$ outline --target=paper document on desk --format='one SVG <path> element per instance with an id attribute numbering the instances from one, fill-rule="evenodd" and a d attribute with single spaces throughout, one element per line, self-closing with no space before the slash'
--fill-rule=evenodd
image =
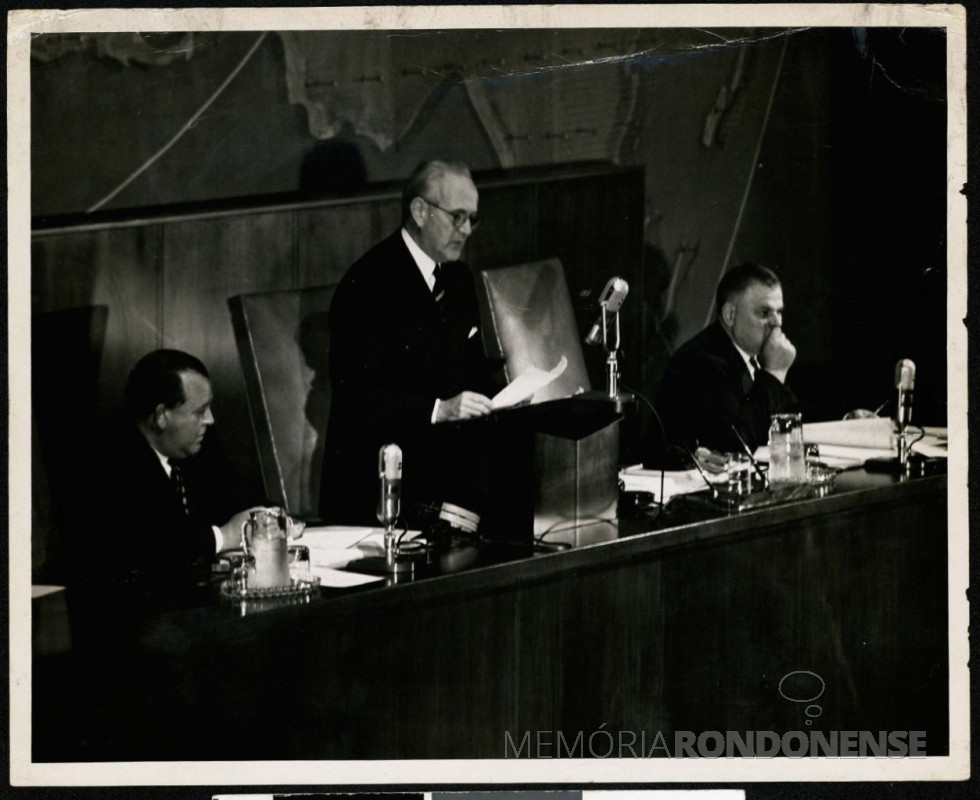
<path id="1" fill-rule="evenodd" d="M 840 420 L 811 423 L 804 423 L 803 432 L 805 442 L 820 445 L 822 453 L 822 445 L 833 445 L 854 448 L 881 450 L 890 450 L 895 447 L 892 419 L 886 418 L 875 418 Z"/>
<path id="2" fill-rule="evenodd" d="M 321 549 L 342 550 L 354 546 L 374 533 L 380 531 L 379 527 L 360 526 L 324 525 L 307 527 L 297 543 L 306 545 L 311 549 Z"/>
<path id="3" fill-rule="evenodd" d="M 341 568 L 361 558 L 369 556 L 379 556 L 384 554 L 384 531 L 378 527 L 328 526 L 319 526 L 311 528 L 307 528 L 302 539 L 297 542 L 306 545 L 310 551 L 310 560 L 313 568 Z M 420 535 L 420 531 L 410 531 L 405 534 L 403 541 L 412 539 Z M 400 530 L 396 535 L 401 536 Z"/>
<path id="4" fill-rule="evenodd" d="M 383 548 L 376 547 L 371 541 L 371 537 L 382 529 L 373 527 L 361 526 L 318 526 L 306 529 L 301 539 L 296 543 L 306 545 L 310 551 L 310 560 L 313 567 L 329 567 L 338 568 L 365 556 L 383 554 Z"/>
<path id="5" fill-rule="evenodd" d="M 567 358 L 563 355 L 556 366 L 548 372 L 533 366 L 526 369 L 491 399 L 491 406 L 494 411 L 514 406 L 528 399 L 562 375 L 567 367 Z"/>
<path id="6" fill-rule="evenodd" d="M 632 492 L 646 492 L 652 494 L 657 502 L 660 502 L 661 469 L 644 469 L 641 464 L 622 469 L 619 474 L 619 478 L 623 491 Z M 707 488 L 704 479 L 696 469 L 689 470 L 665 471 L 663 478 L 664 502 L 669 501 L 674 496 L 696 492 Z"/>
<path id="7" fill-rule="evenodd" d="M 912 452 L 916 453 L 928 458 L 948 458 L 948 430 L 944 427 L 925 427 L 921 429 L 923 437 L 916 442 L 919 429 L 913 425 L 909 431 L 910 441 L 912 441 Z"/>
<path id="8" fill-rule="evenodd" d="M 57 592 L 64 591 L 66 587 L 54 585 L 32 585 L 31 590 L 31 599 L 37 599 Z"/>
<path id="9" fill-rule="evenodd" d="M 843 470 L 861 467 L 869 458 L 885 458 L 895 456 L 895 451 L 888 449 L 880 449 L 820 444 L 819 449 L 819 455 L 814 459 L 832 469 Z M 768 446 L 760 446 L 754 453 L 755 460 L 761 463 L 770 463 L 770 452 Z"/>
<path id="10" fill-rule="evenodd" d="M 381 581 L 383 576 L 366 575 L 332 568 L 311 566 L 311 574 L 319 577 L 321 587 L 346 588 Z"/>

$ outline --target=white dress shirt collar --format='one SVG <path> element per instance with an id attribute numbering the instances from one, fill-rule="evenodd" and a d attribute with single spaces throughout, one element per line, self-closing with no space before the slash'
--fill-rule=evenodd
<path id="1" fill-rule="evenodd" d="M 171 476 L 172 468 L 169 461 L 169 458 L 163 455 L 151 445 L 149 445 L 159 460 L 168 478 Z"/>
<path id="2" fill-rule="evenodd" d="M 401 230 L 402 237 L 408 249 L 428 286 L 431 292 L 435 282 L 434 271 L 436 263 L 430 256 L 426 254 L 414 240 L 404 227 Z"/>

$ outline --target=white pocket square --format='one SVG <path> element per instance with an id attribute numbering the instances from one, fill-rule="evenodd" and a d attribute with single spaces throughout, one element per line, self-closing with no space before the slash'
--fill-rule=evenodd
<path id="1" fill-rule="evenodd" d="M 470 329 L 470 330 L 467 337 L 468 339 L 473 337 L 478 331 L 478 328 L 475 326 Z"/>

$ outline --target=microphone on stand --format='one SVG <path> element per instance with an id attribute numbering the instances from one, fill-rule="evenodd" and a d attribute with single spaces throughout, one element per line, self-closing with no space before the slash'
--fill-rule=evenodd
<path id="1" fill-rule="evenodd" d="M 629 291 L 629 285 L 624 279 L 614 276 L 606 284 L 599 298 L 600 314 L 585 337 L 585 343 L 589 345 L 599 344 L 602 340 L 604 314 L 618 313 Z"/>
<path id="2" fill-rule="evenodd" d="M 394 526 L 400 514 L 400 503 L 402 472 L 402 451 L 397 444 L 386 444 L 381 447 L 378 454 L 378 469 L 380 484 L 380 492 L 377 511 L 377 518 L 384 526 L 384 545 L 386 570 L 390 572 L 397 571 L 397 549 L 394 533 Z"/>
<path id="3" fill-rule="evenodd" d="M 898 400 L 896 421 L 901 432 L 911 421 L 913 399 L 916 369 L 914 362 L 908 359 L 902 359 L 896 364 L 895 373 L 895 385 L 898 392 Z"/>
<path id="4" fill-rule="evenodd" d="M 378 519 L 388 531 L 393 527 L 400 514 L 400 502 L 402 475 L 402 450 L 397 444 L 386 444 L 380 448 L 378 456 L 378 468 L 380 484 L 380 493 L 377 514 Z"/>
<path id="5" fill-rule="evenodd" d="M 402 473 L 402 449 L 396 444 L 383 444 L 378 453 L 379 494 L 376 515 L 384 527 L 384 556 L 367 556 L 357 561 L 358 569 L 371 573 L 378 573 L 395 576 L 400 573 L 411 573 L 414 569 L 414 559 L 400 552 L 395 535 L 394 527 L 400 516 L 401 508 Z"/>
<path id="6" fill-rule="evenodd" d="M 600 316 L 589 331 L 585 339 L 586 344 L 596 344 L 601 341 L 606 353 L 606 375 L 607 383 L 606 396 L 615 402 L 617 413 L 622 413 L 626 403 L 633 403 L 634 397 L 628 393 L 619 393 L 619 374 L 618 353 L 620 346 L 620 329 L 619 312 L 629 291 L 629 284 L 622 278 L 614 276 L 606 284 L 599 298 Z M 610 314 L 613 320 L 610 327 L 609 318 Z"/>
<path id="7" fill-rule="evenodd" d="M 895 375 L 895 382 L 898 395 L 896 418 L 898 429 L 898 461 L 903 471 L 907 469 L 910 450 L 907 434 L 907 427 L 911 421 L 913 396 L 915 376 L 915 365 L 910 359 L 902 359 L 896 364 Z"/>
<path id="8" fill-rule="evenodd" d="M 896 364 L 894 382 L 897 392 L 896 422 L 897 426 L 897 457 L 879 458 L 868 459 L 865 463 L 865 469 L 870 472 L 886 472 L 899 475 L 909 475 L 909 458 L 911 450 L 908 439 L 907 429 L 911 421 L 916 366 L 910 359 L 902 359 Z"/>

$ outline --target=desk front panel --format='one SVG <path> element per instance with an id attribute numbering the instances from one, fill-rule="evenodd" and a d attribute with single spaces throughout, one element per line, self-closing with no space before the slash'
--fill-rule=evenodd
<path id="1" fill-rule="evenodd" d="M 420 581 L 324 597 L 309 604 L 239 617 L 231 607 L 215 604 L 154 616 L 98 647 L 35 659 L 34 760 L 503 758 L 530 733 L 530 742 L 551 742 L 542 753 L 557 755 L 558 733 L 570 746 L 580 731 L 628 731 L 650 745 L 659 730 L 670 742 L 673 731 L 926 730 L 929 754 L 945 753 L 948 743 L 948 694 L 946 478 L 940 476 L 902 484 L 857 482 L 848 493 L 699 522 L 622 522 L 619 539 Z M 813 685 L 822 693 L 810 703 L 800 693 Z"/>

